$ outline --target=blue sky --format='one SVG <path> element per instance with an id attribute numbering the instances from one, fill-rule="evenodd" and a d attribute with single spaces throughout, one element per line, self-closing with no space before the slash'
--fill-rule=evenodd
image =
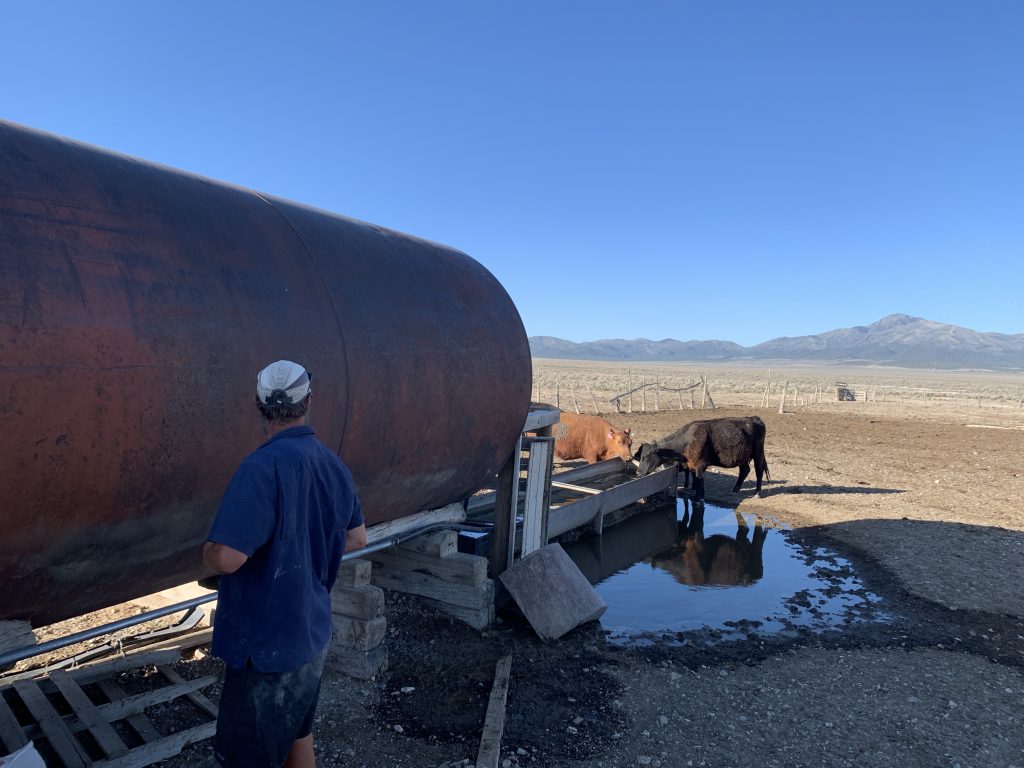
<path id="1" fill-rule="evenodd" d="M 0 117 L 279 195 L 456 246 L 478 259 L 502 281 L 519 308 L 529 334 L 569 338 L 723 338 L 746 344 L 870 322 L 895 311 L 989 331 L 1024 333 L 1024 3 L 1013 1 L 704 2 L 307 2 L 0 2 Z"/>

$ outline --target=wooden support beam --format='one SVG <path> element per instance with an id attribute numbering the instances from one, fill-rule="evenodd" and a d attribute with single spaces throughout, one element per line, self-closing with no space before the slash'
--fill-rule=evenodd
<path id="1" fill-rule="evenodd" d="M 217 678 L 213 676 L 206 676 L 177 685 L 169 686 L 144 693 L 133 695 L 119 701 L 101 705 L 97 707 L 105 719 L 112 722 L 127 717 L 128 715 L 142 713 L 147 707 L 166 702 L 206 687 L 216 682 Z"/>
<path id="2" fill-rule="evenodd" d="M 333 634 L 332 647 L 342 646 L 361 651 L 367 651 L 380 645 L 385 637 L 387 625 L 386 618 L 378 617 L 371 619 L 360 619 L 334 614 L 332 618 Z"/>
<path id="3" fill-rule="evenodd" d="M 475 768 L 497 768 L 499 761 L 510 676 L 510 671 L 512 656 L 508 655 L 499 659 L 496 665 L 495 677 L 489 699 L 486 716 Z"/>
<path id="4" fill-rule="evenodd" d="M 334 614 L 363 619 L 371 619 L 384 615 L 385 605 L 384 593 L 381 588 L 370 585 L 355 587 L 341 587 L 335 586 L 331 593 L 332 610 Z"/>
<path id="5" fill-rule="evenodd" d="M 352 559 L 354 560 L 343 561 L 340 566 L 338 576 L 335 583 L 335 589 L 339 588 L 355 588 L 367 586 L 371 583 L 371 577 L 372 565 L 369 561 L 360 559 Z"/>
<path id="6" fill-rule="evenodd" d="M 494 581 L 487 579 L 479 584 L 453 583 L 428 574 L 411 571 L 396 571 L 387 567 L 374 568 L 374 583 L 382 588 L 413 594 L 451 604 L 471 608 L 484 607 L 494 601 Z"/>
<path id="7" fill-rule="evenodd" d="M 416 552 L 376 552 L 364 556 L 375 564 L 372 576 L 375 583 L 378 568 L 383 566 L 394 572 L 413 572 L 425 574 L 456 584 L 477 585 L 487 578 L 488 561 L 482 557 L 465 553 L 455 552 L 447 557 L 437 557 Z"/>
<path id="8" fill-rule="evenodd" d="M 515 528 L 515 519 L 518 507 L 520 479 L 519 466 L 522 444 L 521 436 L 516 442 L 512 453 L 499 474 L 495 502 L 494 526 L 492 532 L 489 572 L 490 579 L 494 579 L 510 566 L 514 558 Z"/>

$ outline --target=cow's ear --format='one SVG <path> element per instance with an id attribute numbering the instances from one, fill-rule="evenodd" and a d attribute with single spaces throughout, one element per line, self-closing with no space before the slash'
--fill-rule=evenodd
<path id="1" fill-rule="evenodd" d="M 624 430 L 624 434 L 628 436 L 629 436 L 631 432 L 630 428 L 627 428 Z"/>
<path id="2" fill-rule="evenodd" d="M 608 430 L 607 438 L 609 439 L 613 439 L 614 437 L 614 432 L 613 428 Z"/>

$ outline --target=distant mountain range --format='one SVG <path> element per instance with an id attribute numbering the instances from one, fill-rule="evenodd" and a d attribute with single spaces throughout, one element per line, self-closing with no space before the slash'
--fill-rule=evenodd
<path id="1" fill-rule="evenodd" d="M 777 360 L 855 364 L 872 364 L 919 368 L 1024 370 L 1024 334 L 984 333 L 965 328 L 901 314 L 892 314 L 870 325 L 839 329 L 820 334 L 795 337 L 781 337 L 750 347 L 722 340 L 692 341 L 634 339 L 630 340 L 616 339 L 577 343 L 550 336 L 529 337 L 533 357 L 611 361 L 726 361 Z"/>

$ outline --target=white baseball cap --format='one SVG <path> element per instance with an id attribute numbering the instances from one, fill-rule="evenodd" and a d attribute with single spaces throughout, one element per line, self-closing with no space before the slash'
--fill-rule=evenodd
<path id="1" fill-rule="evenodd" d="M 300 364 L 286 360 L 279 360 L 265 367 L 257 376 L 257 395 L 261 403 L 270 405 L 293 404 L 300 403 L 310 392 L 311 374 Z"/>

